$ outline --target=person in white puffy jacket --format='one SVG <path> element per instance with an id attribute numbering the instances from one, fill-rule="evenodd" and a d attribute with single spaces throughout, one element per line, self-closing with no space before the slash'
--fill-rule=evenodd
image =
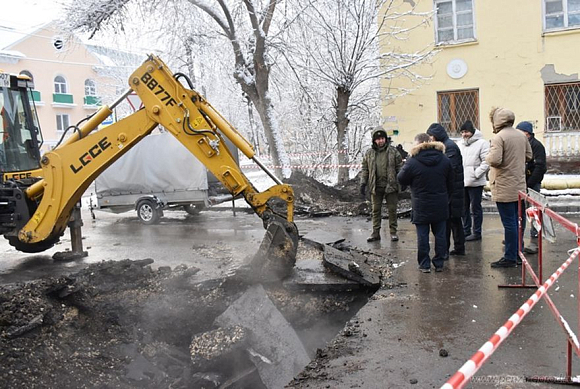
<path id="1" fill-rule="evenodd" d="M 463 221 L 464 232 L 466 241 L 474 241 L 481 240 L 482 234 L 483 212 L 481 203 L 482 199 L 483 188 L 486 183 L 486 174 L 489 170 L 489 166 L 485 160 L 489 150 L 489 142 L 483 138 L 483 134 L 475 128 L 469 119 L 459 128 L 463 139 L 458 144 L 463 158 L 464 176 L 464 189 L 465 195 Z"/>

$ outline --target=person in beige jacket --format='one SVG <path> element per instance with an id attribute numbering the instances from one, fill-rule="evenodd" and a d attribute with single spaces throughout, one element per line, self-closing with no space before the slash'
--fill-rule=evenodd
<path id="1" fill-rule="evenodd" d="M 518 191 L 526 191 L 526 178 L 525 174 L 526 162 L 532 160 L 532 149 L 525 135 L 520 131 L 513 128 L 515 117 L 513 112 L 504 108 L 494 108 L 490 113 L 490 117 L 493 127 L 494 136 L 491 141 L 490 148 L 486 160 L 490 167 L 489 180 L 492 198 L 496 203 L 504 229 L 504 256 L 496 262 L 491 263 L 491 267 L 517 267 L 518 249 Z"/>

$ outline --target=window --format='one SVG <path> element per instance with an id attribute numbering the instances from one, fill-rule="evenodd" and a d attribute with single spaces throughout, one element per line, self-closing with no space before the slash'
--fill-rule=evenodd
<path id="1" fill-rule="evenodd" d="M 97 95 L 96 90 L 96 84 L 94 80 L 90 79 L 86 79 L 85 82 L 85 96 L 95 96 Z"/>
<path id="2" fill-rule="evenodd" d="M 57 114 L 56 117 L 57 131 L 60 132 L 64 132 L 69 126 L 69 115 L 67 114 Z"/>
<path id="3" fill-rule="evenodd" d="M 34 81 L 34 80 L 33 76 L 31 72 L 27 70 L 22 70 L 19 74 L 27 76 L 33 81 Z"/>
<path id="4" fill-rule="evenodd" d="M 580 28 L 580 0 L 543 0 L 544 8 L 544 29 L 547 30 L 573 27 Z"/>
<path id="5" fill-rule="evenodd" d="M 473 8 L 473 4 L 472 0 L 435 0 L 436 18 L 435 17 L 436 27 L 436 41 L 438 44 L 443 43 L 468 41 L 475 39 L 475 32 Z"/>
<path id="6" fill-rule="evenodd" d="M 545 105 L 546 131 L 560 131 L 564 130 L 573 131 L 580 131 L 580 82 L 574 83 L 545 85 Z"/>
<path id="7" fill-rule="evenodd" d="M 478 90 L 463 90 L 465 91 L 442 92 L 438 92 L 437 96 L 438 106 L 438 120 L 451 136 L 459 136 L 459 127 L 467 120 L 471 120 L 476 128 L 479 128 L 479 105 Z"/>
<path id="8" fill-rule="evenodd" d="M 60 94 L 67 94 L 67 84 L 65 78 L 61 76 L 56 76 L 54 80 L 55 93 Z"/>

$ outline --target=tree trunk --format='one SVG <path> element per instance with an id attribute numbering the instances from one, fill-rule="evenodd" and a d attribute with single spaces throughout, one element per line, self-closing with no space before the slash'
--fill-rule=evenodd
<path id="1" fill-rule="evenodd" d="M 272 108 L 272 104 L 268 94 L 268 85 L 269 69 L 266 68 L 255 73 L 267 73 L 254 76 L 257 82 L 250 84 L 243 81 L 245 80 L 236 74 L 234 75 L 244 91 L 255 107 L 259 115 L 264 128 L 265 137 L 268 142 L 270 154 L 274 165 L 274 173 L 278 178 L 289 177 L 292 171 L 287 167 L 283 169 L 282 166 L 290 165 L 286 154 L 277 122 Z"/>
<path id="2" fill-rule="evenodd" d="M 338 175 L 338 183 L 343 183 L 349 180 L 349 169 L 348 165 L 349 161 L 348 152 L 347 134 L 349 121 L 347 117 L 347 110 L 351 93 L 352 92 L 342 87 L 337 87 L 337 100 L 336 115 L 337 119 L 336 123 L 337 129 L 338 164 L 339 162 Z"/>
<path id="3" fill-rule="evenodd" d="M 280 133 L 277 121 L 275 118 L 269 97 L 265 96 L 259 101 L 259 103 L 255 105 L 264 127 L 265 135 L 269 145 L 270 153 L 273 162 L 275 166 L 274 169 L 275 174 L 278 178 L 289 177 L 290 175 L 288 164 L 288 158 L 286 158 L 285 150 L 282 141 L 282 137 Z M 281 167 L 286 165 L 286 168 Z"/>

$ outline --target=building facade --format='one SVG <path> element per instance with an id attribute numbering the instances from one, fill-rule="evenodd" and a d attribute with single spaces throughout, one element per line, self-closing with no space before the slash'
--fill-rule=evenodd
<path id="1" fill-rule="evenodd" d="M 437 53 L 431 63 L 421 65 L 417 71 L 429 78 L 424 84 L 410 93 L 384 105 L 383 114 L 385 126 L 398 130 L 397 142 L 409 145 L 417 133 L 424 132 L 432 122 L 440 122 L 452 137 L 459 137 L 458 129 L 465 120 L 471 120 L 488 140 L 493 134 L 488 114 L 493 107 L 504 107 L 515 111 L 516 122 L 526 120 L 532 122 L 539 138 L 543 137 L 550 154 L 578 153 L 580 134 L 580 51 L 575 49 L 580 41 L 580 0 L 400 0 L 405 8 L 415 4 L 419 12 L 430 13 L 429 22 L 413 31 L 404 47 L 407 51 L 418 50 L 432 44 Z M 390 80 L 391 86 L 413 88 L 405 79 Z"/>
<path id="2" fill-rule="evenodd" d="M 96 55 L 90 52 L 84 44 L 75 37 L 62 32 L 53 24 L 48 24 L 25 34 L 16 35 L 14 40 L 0 49 L 0 69 L 6 72 L 27 75 L 33 79 L 35 87 L 33 96 L 44 140 L 43 151 L 49 150 L 56 145 L 67 129 L 93 113 L 99 108 L 104 89 L 111 88 L 109 81 L 99 76 L 97 70 L 101 63 Z"/>

